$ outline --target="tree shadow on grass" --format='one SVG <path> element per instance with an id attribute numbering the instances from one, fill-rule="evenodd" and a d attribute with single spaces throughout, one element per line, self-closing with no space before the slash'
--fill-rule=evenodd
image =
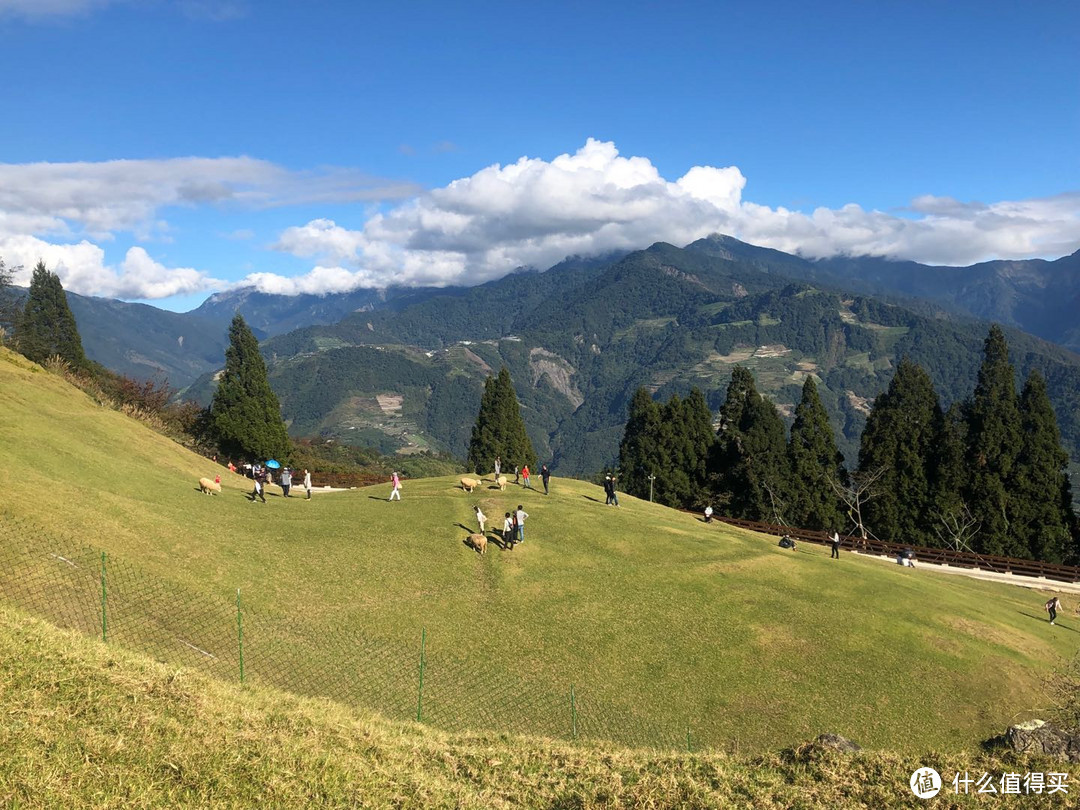
<path id="1" fill-rule="evenodd" d="M 1023 611 L 1018 611 L 1020 614 L 1033 619 L 1041 623 L 1045 622 L 1048 623 L 1048 620 L 1044 617 L 1037 616 Z M 1080 633 L 1080 630 L 1070 627 L 1059 622 L 1055 622 L 1055 627 L 1059 627 L 1073 632 Z"/>

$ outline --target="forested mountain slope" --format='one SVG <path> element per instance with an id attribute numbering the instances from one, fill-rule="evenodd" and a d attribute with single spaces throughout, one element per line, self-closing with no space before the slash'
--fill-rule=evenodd
<path id="1" fill-rule="evenodd" d="M 545 273 L 518 274 L 469 290 L 436 295 L 399 311 L 357 313 L 332 326 L 309 327 L 268 341 L 263 349 L 271 363 L 271 377 L 294 435 L 317 434 L 407 451 L 438 447 L 464 456 L 484 377 L 506 364 L 514 378 L 526 422 L 537 451 L 565 474 L 591 473 L 614 461 L 630 395 L 642 384 L 664 397 L 700 386 L 714 411 L 724 396 L 731 369 L 737 362 L 752 369 L 762 390 L 790 417 L 807 374 L 815 374 L 843 451 L 851 460 L 871 401 L 886 386 L 898 358 L 906 354 L 928 369 L 945 405 L 968 396 L 973 387 L 988 323 L 921 314 L 868 296 L 845 293 L 830 285 L 797 282 L 756 262 L 658 244 L 605 266 L 572 260 Z M 1068 448 L 1076 458 L 1080 440 L 1080 356 L 1013 330 L 1007 336 L 1019 375 L 1037 367 L 1045 374 Z"/>

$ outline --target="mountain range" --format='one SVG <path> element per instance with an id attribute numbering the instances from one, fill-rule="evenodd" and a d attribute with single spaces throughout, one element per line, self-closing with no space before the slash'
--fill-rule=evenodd
<path id="1" fill-rule="evenodd" d="M 543 272 L 519 272 L 474 288 L 366 290 L 339 296 L 274 296 L 243 289 L 213 296 L 192 313 L 169 313 L 142 305 L 69 296 L 90 357 L 135 377 L 155 369 L 205 402 L 212 391 L 212 372 L 222 364 L 228 319 L 239 310 L 262 338 L 274 385 L 293 435 L 317 435 L 402 453 L 434 448 L 463 455 L 485 376 L 505 363 L 514 377 L 528 428 L 539 453 L 565 474 L 592 472 L 615 459 L 628 399 L 640 384 L 664 397 L 700 386 L 715 410 L 722 400 L 733 363 L 752 368 L 762 389 L 790 416 L 804 376 L 814 373 L 846 456 L 852 459 L 870 401 L 886 386 L 897 358 L 905 353 L 928 369 L 946 405 L 971 393 L 989 319 L 1005 325 L 1019 374 L 1038 368 L 1046 375 L 1069 451 L 1080 458 L 1080 358 L 1063 347 L 1078 348 L 1078 328 L 1070 316 L 1080 294 L 1080 253 L 1054 261 L 989 262 L 965 268 L 944 268 L 864 257 L 810 260 L 717 235 L 680 248 L 661 243 L 634 253 L 567 260 Z"/>

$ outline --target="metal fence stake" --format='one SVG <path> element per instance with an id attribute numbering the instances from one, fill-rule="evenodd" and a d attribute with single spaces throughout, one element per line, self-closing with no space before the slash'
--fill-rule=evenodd
<path id="1" fill-rule="evenodd" d="M 101 606 L 102 628 L 102 638 L 103 642 L 107 642 L 107 600 L 106 577 L 106 552 L 101 552 Z"/>
<path id="2" fill-rule="evenodd" d="M 425 661 L 426 628 L 422 628 L 421 649 L 420 657 L 419 674 L 418 702 L 417 707 L 417 722 L 422 722 L 422 701 Z"/>
<path id="3" fill-rule="evenodd" d="M 239 661 L 239 669 L 240 683 L 244 682 L 243 636 L 242 616 L 241 607 L 241 591 L 238 587 L 237 592 L 237 619 L 238 639 Z"/>

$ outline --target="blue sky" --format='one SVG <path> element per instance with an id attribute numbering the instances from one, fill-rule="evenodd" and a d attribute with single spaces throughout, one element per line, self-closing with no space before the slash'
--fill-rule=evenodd
<path id="1" fill-rule="evenodd" d="M 213 290 L 241 282 L 280 292 L 328 292 L 360 285 L 478 283 L 526 264 L 548 266 L 569 253 L 686 241 L 715 230 L 810 256 L 860 252 L 955 265 L 999 257 L 1058 256 L 1080 248 L 1080 8 L 1074 3 L 768 3 L 453 3 L 251 2 L 239 0 L 0 0 L 0 101 L 0 254 L 10 266 L 45 259 L 72 290 L 189 309 Z"/>

